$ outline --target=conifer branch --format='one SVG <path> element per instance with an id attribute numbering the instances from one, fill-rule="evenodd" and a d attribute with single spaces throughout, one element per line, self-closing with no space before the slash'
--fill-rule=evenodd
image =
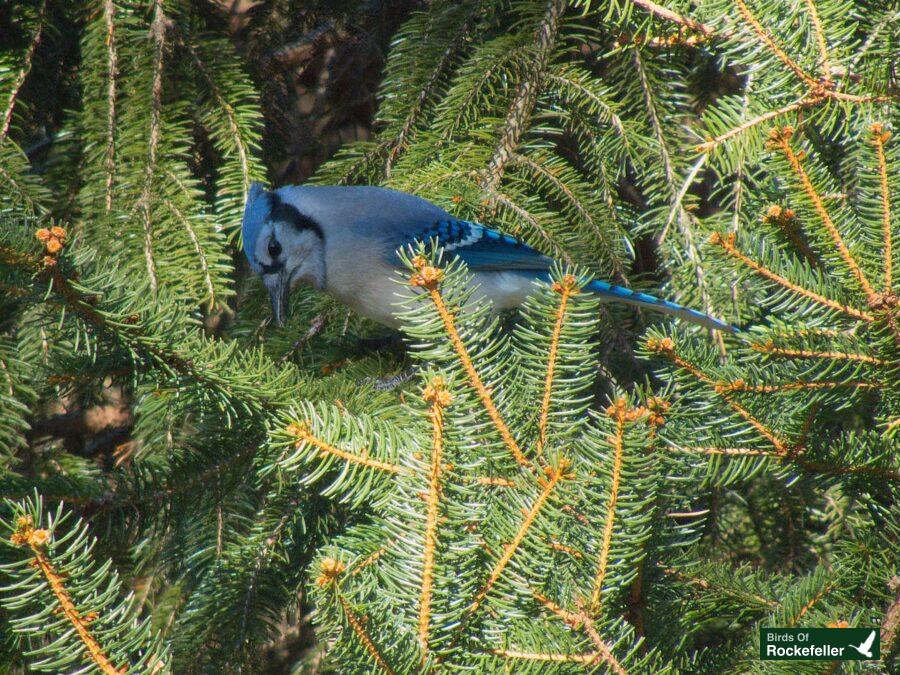
<path id="1" fill-rule="evenodd" d="M 62 272 L 58 264 L 45 260 L 42 264 L 22 253 L 6 247 L 0 247 L 0 260 L 33 273 L 38 271 L 43 279 L 49 279 L 52 288 L 70 308 L 96 329 L 114 335 L 135 351 L 151 357 L 161 368 L 173 370 L 203 385 L 222 392 L 229 396 L 242 398 L 247 404 L 269 411 L 274 411 L 278 406 L 274 400 L 262 393 L 234 392 L 229 383 L 197 365 L 189 356 L 182 352 L 157 346 L 155 338 L 150 332 L 135 326 L 126 325 L 96 308 L 98 295 L 83 292 L 71 284 L 71 279 Z"/>
<path id="2" fill-rule="evenodd" d="M 806 0 L 807 7 L 814 30 L 816 40 L 819 52 L 820 67 L 824 79 L 830 79 L 831 69 L 830 61 L 824 32 L 814 0 Z"/>
<path id="3" fill-rule="evenodd" d="M 480 10 L 476 10 L 468 15 L 430 73 L 428 79 L 420 91 L 415 101 L 410 107 L 402 125 L 395 137 L 384 143 L 378 151 L 385 153 L 385 161 L 383 169 L 384 178 L 389 178 L 394 164 L 405 149 L 428 102 L 434 95 L 442 79 L 453 64 L 455 58 L 465 44 L 468 36 L 476 22 Z"/>
<path id="4" fill-rule="evenodd" d="M 179 210 L 170 199 L 166 198 L 164 202 L 182 223 L 187 231 L 199 259 L 200 265 L 203 272 L 206 285 L 210 295 L 211 306 L 215 304 L 215 295 L 214 285 L 206 253 L 202 245 L 194 227 L 191 223 L 190 219 Z M 166 169 L 165 175 L 178 187 L 186 198 L 191 198 L 191 192 L 188 185 L 186 185 L 183 179 L 170 169 Z"/>
<path id="5" fill-rule="evenodd" d="M 603 110 L 604 115 L 608 117 L 611 125 L 622 138 L 622 142 L 628 147 L 631 142 L 626 130 L 625 124 L 622 118 L 610 104 L 574 77 L 567 77 L 569 71 L 558 71 L 549 71 L 546 76 L 546 80 L 578 91 L 584 98 Z"/>
<path id="6" fill-rule="evenodd" d="M 12 188 L 11 192 L 16 194 L 22 199 L 29 204 L 30 207 L 36 211 L 43 210 L 40 203 L 34 199 L 28 190 L 16 176 L 15 174 L 11 173 L 3 163 L 0 163 L 0 179 Z M 2 139 L 0 139 L 0 146 L 2 146 Z"/>
<path id="7" fill-rule="evenodd" d="M 216 303 L 216 293 L 206 256 L 191 222 L 181 211 L 171 199 L 163 199 L 163 202 L 177 221 L 181 223 L 185 229 L 196 253 L 199 261 L 200 267 L 210 300 L 209 303 L 212 308 Z"/>
<path id="8" fill-rule="evenodd" d="M 597 630 L 592 619 L 583 611 L 580 615 L 582 618 L 583 626 L 597 649 L 599 659 L 606 663 L 615 675 L 628 675 L 627 671 L 620 664 L 613 654 L 611 649 L 607 643 L 602 639 Z"/>
<path id="9" fill-rule="evenodd" d="M 714 233 L 710 238 L 710 243 L 720 246 L 727 255 L 739 261 L 758 274 L 794 293 L 807 298 L 827 308 L 838 311 L 857 319 L 869 322 L 874 321 L 874 317 L 865 312 L 842 304 L 818 294 L 790 281 L 750 258 L 735 246 L 735 237 L 734 232 L 724 236 L 719 233 Z"/>
<path id="10" fill-rule="evenodd" d="M 423 287 L 428 293 L 443 323 L 455 352 L 468 377 L 469 382 L 478 395 L 488 415 L 518 464 L 533 470 L 531 463 L 523 454 L 517 442 L 497 409 L 492 397 L 477 371 L 457 329 L 454 315 L 447 307 L 438 288 L 439 283 L 443 277 L 443 271 L 438 268 L 427 266 L 424 258 L 418 256 L 412 261 L 417 271 L 410 277 L 410 284 L 415 287 Z"/>
<path id="11" fill-rule="evenodd" d="M 777 44 L 774 39 L 761 24 L 749 8 L 744 0 L 734 0 L 740 13 L 760 39 L 777 57 L 790 70 L 810 87 L 814 89 L 821 86 L 820 82 L 815 78 L 807 73 L 781 48 Z"/>
<path id="12" fill-rule="evenodd" d="M 539 428 L 539 436 L 537 444 L 537 454 L 540 455 L 544 450 L 547 440 L 547 430 L 550 404 L 552 396 L 555 371 L 560 338 L 570 297 L 578 292 L 574 275 L 565 275 L 561 281 L 553 284 L 553 291 L 560 294 L 560 303 L 556 313 L 556 318 L 550 341 L 543 396 L 541 404 L 538 428 Z"/>
<path id="13" fill-rule="evenodd" d="M 491 653 L 507 659 L 519 659 L 532 661 L 558 663 L 581 663 L 587 665 L 591 665 L 596 663 L 601 659 L 602 655 L 598 652 L 582 654 L 542 653 L 528 652 L 512 649 L 494 649 Z"/>
<path id="14" fill-rule="evenodd" d="M 762 220 L 777 226 L 797 249 L 806 259 L 812 267 L 820 269 L 823 265 L 809 244 L 801 235 L 800 226 L 796 218 L 796 214 L 792 209 L 773 204 L 767 210 Z"/>
<path id="15" fill-rule="evenodd" d="M 69 622 L 87 651 L 89 657 L 105 675 L 124 675 L 126 668 L 119 669 L 115 667 L 100 644 L 88 629 L 88 624 L 92 619 L 89 615 L 82 616 L 74 604 L 64 583 L 68 574 L 56 570 L 44 549 L 52 534 L 47 530 L 34 528 L 32 517 L 24 515 L 19 517 L 16 530 L 11 537 L 12 543 L 17 546 L 28 546 L 33 554 L 33 566 L 40 570 L 57 601 L 59 609 Z"/>
<path id="16" fill-rule="evenodd" d="M 586 611 L 573 612 L 562 607 L 537 591 L 532 590 L 532 594 L 535 599 L 559 618 L 574 629 L 582 629 L 587 633 L 597 650 L 598 661 L 604 661 L 616 675 L 628 675 L 626 671 L 615 657 L 609 645 L 602 638 L 596 628 L 593 618 Z"/>
<path id="17" fill-rule="evenodd" d="M 841 352 L 823 352 L 808 350 L 783 348 L 777 347 L 770 341 L 764 344 L 754 343 L 750 345 L 751 349 L 763 353 L 792 358 L 812 358 L 838 360 L 846 360 L 872 364 L 886 367 L 889 362 L 869 355 L 855 353 Z"/>
<path id="18" fill-rule="evenodd" d="M 32 68 L 34 56 L 43 34 L 44 24 L 47 2 L 43 0 L 40 6 L 37 19 L 37 25 L 24 55 L 21 67 L 13 82 L 7 104 L 2 119 L 2 125 L 0 125 L 0 146 L 5 141 L 11 126 L 13 114 L 18 98 L 19 93 Z"/>
<path id="19" fill-rule="evenodd" d="M 242 195 L 244 199 L 249 191 L 251 181 L 248 146 L 238 124 L 234 108 L 228 101 L 209 69 L 192 43 L 192 42 L 179 33 L 179 42 L 186 48 L 198 70 L 204 77 L 217 103 L 217 107 L 223 111 L 237 151 L 242 180 Z"/>
<path id="20" fill-rule="evenodd" d="M 659 5 L 649 0 L 630 0 L 633 5 L 640 7 L 654 15 L 683 27 L 697 32 L 707 37 L 711 36 L 715 33 L 712 28 L 702 23 L 688 17 L 683 17 L 668 8 Z"/>
<path id="21" fill-rule="evenodd" d="M 892 654 L 896 647 L 897 639 L 900 634 L 900 577 L 894 576 L 888 584 L 888 588 L 893 591 L 894 597 L 887 609 L 884 618 L 881 623 L 881 651 L 884 656 Z"/>
<path id="22" fill-rule="evenodd" d="M 548 479 L 542 491 L 526 514 L 515 536 L 504 548 L 504 552 L 493 568 L 487 579 L 465 612 L 470 616 L 475 613 L 496 582 L 500 579 L 504 571 L 528 533 L 538 515 L 558 483 L 563 477 L 569 465 L 565 459 L 561 459 L 557 468 L 553 469 L 548 468 Z"/>
<path id="23" fill-rule="evenodd" d="M 679 191 L 676 185 L 673 165 L 671 157 L 644 64 L 639 49 L 633 49 L 632 55 L 642 92 L 644 104 L 647 111 L 662 163 L 666 186 L 669 191 L 668 200 L 671 206 L 677 205 L 677 214 L 676 219 L 683 242 L 685 252 L 691 264 L 704 311 L 712 316 L 717 314 L 712 306 L 705 280 L 705 272 L 694 239 L 690 216 L 678 198 Z M 723 353 L 725 348 L 721 334 L 715 331 L 709 331 L 712 339 Z M 662 246 L 667 233 L 666 227 L 655 238 L 656 246 Z"/>
<path id="24" fill-rule="evenodd" d="M 594 578 L 590 606 L 590 613 L 593 617 L 600 613 L 602 590 L 606 575 L 608 558 L 611 545 L 616 513 L 616 505 L 618 497 L 622 468 L 624 448 L 624 428 L 627 405 L 625 399 L 619 397 L 614 404 L 607 409 L 607 414 L 615 419 L 616 430 L 612 439 L 612 451 L 611 482 L 606 510 L 600 553 Z"/>
<path id="25" fill-rule="evenodd" d="M 717 383 L 716 388 L 725 391 L 736 391 L 760 393 L 773 393 L 787 391 L 826 389 L 845 387 L 850 387 L 860 389 L 869 389 L 881 386 L 875 382 L 852 381 L 800 381 L 768 385 L 754 385 L 741 380 L 734 381 Z"/>
<path id="26" fill-rule="evenodd" d="M 573 548 L 573 547 L 565 545 L 556 540 L 550 539 L 545 539 L 548 547 L 556 551 L 560 551 L 566 553 L 574 558 L 582 558 L 584 557 L 582 552 Z"/>
<path id="27" fill-rule="evenodd" d="M 154 9 L 150 32 L 154 42 L 153 72 L 151 90 L 151 109 L 148 139 L 148 152 L 142 191 L 138 203 L 144 227 L 144 255 L 152 294 L 156 296 L 159 284 L 153 248 L 153 224 L 151 198 L 156 170 L 161 131 L 162 94 L 164 63 L 165 37 L 168 21 L 162 9 L 162 0 L 154 0 Z"/>
<path id="28" fill-rule="evenodd" d="M 752 128 L 795 110 L 799 110 L 818 105 L 822 100 L 819 96 L 805 95 L 801 99 L 774 110 L 768 111 L 753 118 L 705 142 L 694 147 L 697 152 L 709 152 L 730 139 Z"/>
<path id="29" fill-rule="evenodd" d="M 665 567 L 660 562 L 658 564 L 663 574 L 677 579 L 681 582 L 698 588 L 705 592 L 712 589 L 719 594 L 737 599 L 743 603 L 757 606 L 765 611 L 775 611 L 779 606 L 778 602 L 754 593 L 747 592 L 735 587 L 719 583 L 715 580 L 686 574 L 675 568 Z"/>
<path id="30" fill-rule="evenodd" d="M 823 589 L 814 595 L 800 610 L 800 611 L 787 622 L 787 627 L 792 627 L 796 626 L 806 613 L 810 611 L 820 601 L 833 590 L 834 586 L 832 585 L 826 585 Z"/>
<path id="31" fill-rule="evenodd" d="M 575 210 L 580 218 L 588 224 L 594 232 L 598 240 L 603 242 L 607 249 L 613 250 L 611 242 L 594 218 L 582 202 L 572 191 L 570 187 L 553 171 L 531 157 L 514 152 L 510 162 L 524 166 L 542 177 L 555 187 Z M 610 260 L 612 264 L 614 274 L 623 281 L 628 282 L 627 273 L 618 256 L 610 254 Z"/>
<path id="32" fill-rule="evenodd" d="M 882 207 L 883 257 L 885 262 L 884 281 L 884 294 L 892 294 L 892 269 L 893 265 L 892 252 L 892 235 L 890 193 L 888 179 L 887 165 L 884 145 L 890 137 L 890 132 L 885 132 L 882 124 L 873 124 L 870 130 L 877 155 Z"/>
<path id="33" fill-rule="evenodd" d="M 849 94 L 835 90 L 824 35 L 813 0 L 806 0 L 815 30 L 823 73 L 822 77 L 817 79 L 800 67 L 774 40 L 756 18 L 744 0 L 735 0 L 740 13 L 760 39 L 778 59 L 806 85 L 807 90 L 803 97 L 778 109 L 766 112 L 731 129 L 716 137 L 696 146 L 697 152 L 709 152 L 723 143 L 751 128 L 790 112 L 816 106 L 828 99 L 854 103 L 868 103 L 889 101 L 896 96 L 860 95 Z"/>
<path id="34" fill-rule="evenodd" d="M 378 666 L 386 673 L 392 675 L 393 671 L 367 632 L 364 625 L 364 619 L 358 616 L 351 607 L 349 603 L 343 595 L 335 587 L 335 594 L 344 612 L 351 627 L 367 651 Z"/>
<path id="35" fill-rule="evenodd" d="M 462 481 L 473 482 L 486 486 L 511 487 L 515 487 L 515 482 L 510 480 L 498 477 L 477 477 L 470 479 L 466 477 L 461 477 Z"/>
<path id="36" fill-rule="evenodd" d="M 355 564 L 350 570 L 350 574 L 359 574 L 364 569 L 376 563 L 387 551 L 398 542 L 393 540 L 380 547 L 361 561 Z"/>
<path id="37" fill-rule="evenodd" d="M 739 456 L 755 456 L 778 457 L 768 450 L 748 448 L 722 448 L 714 446 L 699 447 L 689 446 L 677 446 L 668 448 L 689 454 L 712 455 Z"/>
<path id="38" fill-rule="evenodd" d="M 779 130 L 774 130 L 770 136 L 770 141 L 773 146 L 782 150 L 800 181 L 801 185 L 812 203 L 824 226 L 832 238 L 837 249 L 845 263 L 857 279 L 870 305 L 876 305 L 878 301 L 877 295 L 844 242 L 842 237 L 832 220 L 820 196 L 813 185 L 801 163 L 800 159 L 791 146 L 790 139 L 793 133 L 793 128 L 785 127 Z"/>
<path id="39" fill-rule="evenodd" d="M 872 476 L 894 482 L 900 481 L 900 472 L 883 467 L 857 466 L 835 466 L 807 459 L 801 455 L 802 447 L 798 446 L 796 450 L 785 456 L 779 453 L 763 449 L 747 448 L 724 448 L 713 446 L 674 446 L 666 449 L 693 455 L 747 457 L 766 457 L 775 460 L 781 460 L 788 459 L 806 471 L 817 474 L 821 473 L 839 475 L 863 475 Z"/>
<path id="40" fill-rule="evenodd" d="M 481 186 L 489 195 L 496 190 L 508 164 L 526 129 L 539 94 L 549 59 L 556 41 L 560 18 L 564 11 L 567 3 L 563 0 L 547 0 L 543 17 L 536 31 L 534 56 L 530 71 L 519 84 L 511 102 L 497 145 L 489 162 Z"/>
<path id="41" fill-rule="evenodd" d="M 115 169 L 117 110 L 118 53 L 116 44 L 115 21 L 116 8 L 114 0 L 104 0 L 103 13 L 107 33 L 106 38 L 107 60 L 107 133 L 104 163 L 106 172 L 105 181 L 105 207 L 107 214 L 112 210 Z"/>
<path id="42" fill-rule="evenodd" d="M 284 513 L 278 520 L 265 539 L 261 541 L 254 551 L 252 559 L 247 566 L 249 570 L 248 575 L 241 594 L 243 599 L 240 603 L 240 615 L 239 626 L 236 632 L 237 638 L 236 642 L 240 644 L 247 632 L 247 626 L 251 616 L 251 606 L 254 596 L 258 591 L 261 576 L 276 552 L 276 546 L 280 539 L 285 528 L 295 515 L 295 511 L 301 506 L 299 500 L 296 495 Z"/>
<path id="43" fill-rule="evenodd" d="M 209 484 L 216 476 L 220 476 L 222 472 L 246 461 L 256 453 L 256 447 L 251 445 L 236 453 L 211 464 L 203 470 L 186 479 L 175 481 L 165 482 L 162 488 L 143 495 L 128 494 L 123 497 L 113 493 L 107 498 L 87 503 L 82 510 L 83 513 L 95 514 L 116 507 L 134 506 L 140 502 L 160 504 L 165 500 L 176 496 L 188 494 Z"/>
<path id="44" fill-rule="evenodd" d="M 900 482 L 900 471 L 893 470 L 889 468 L 876 466 L 836 466 L 813 460 L 809 460 L 799 456 L 792 459 L 802 468 L 812 473 L 821 473 L 839 475 L 861 475 L 874 477 L 893 482 Z"/>
<path id="45" fill-rule="evenodd" d="M 430 414 L 432 426 L 432 453 L 428 481 L 426 524 L 423 551 L 422 577 L 419 604 L 418 637 L 423 665 L 428 656 L 435 555 L 437 542 L 436 532 L 439 514 L 439 505 L 441 493 L 441 478 L 443 447 L 444 408 L 453 400 L 442 378 L 435 376 L 423 393 L 425 400 L 431 402 Z"/>
<path id="46" fill-rule="evenodd" d="M 723 398 L 729 407 L 752 426 L 773 445 L 779 456 L 783 457 L 789 455 L 789 449 L 785 441 L 781 439 L 778 435 L 755 417 L 744 407 L 739 403 L 735 401 L 725 391 L 716 391 L 715 382 L 696 365 L 677 355 L 674 343 L 669 337 L 659 340 L 652 338 L 646 342 L 649 350 L 665 355 L 677 365 L 691 374 L 700 381 L 710 385 L 713 390 Z"/>
<path id="47" fill-rule="evenodd" d="M 359 454 L 338 448 L 318 438 L 311 433 L 308 422 L 303 422 L 299 424 L 291 423 L 286 427 L 286 431 L 297 439 L 296 444 L 298 448 L 305 443 L 310 445 L 319 450 L 321 456 L 331 455 L 350 463 L 398 475 L 412 476 L 413 472 L 406 467 L 370 458 L 367 449 L 363 448 Z"/>

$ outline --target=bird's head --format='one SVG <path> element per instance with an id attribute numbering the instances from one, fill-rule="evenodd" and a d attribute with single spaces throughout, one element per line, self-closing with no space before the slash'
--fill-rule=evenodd
<path id="1" fill-rule="evenodd" d="M 244 213 L 242 231 L 244 251 L 253 270 L 260 275 L 270 295 L 275 322 L 279 325 L 283 325 L 291 289 L 301 283 L 306 283 L 319 290 L 323 290 L 325 278 L 324 236 L 320 225 L 297 205 L 284 201 L 277 191 L 267 191 L 258 183 L 254 183 L 249 190 Z"/>

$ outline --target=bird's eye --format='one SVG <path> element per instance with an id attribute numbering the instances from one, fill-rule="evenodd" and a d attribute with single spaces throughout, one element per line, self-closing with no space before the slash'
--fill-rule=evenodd
<path id="1" fill-rule="evenodd" d="M 282 251 L 282 248 L 279 242 L 275 239 L 271 239 L 268 244 L 268 253 L 271 259 L 274 261 L 278 258 Z"/>

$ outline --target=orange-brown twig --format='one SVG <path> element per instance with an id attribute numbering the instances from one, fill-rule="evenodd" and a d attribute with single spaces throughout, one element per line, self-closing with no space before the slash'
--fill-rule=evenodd
<path id="1" fill-rule="evenodd" d="M 869 389 L 881 386 L 872 382 L 850 381 L 800 381 L 767 385 L 754 385 L 741 380 L 717 383 L 716 388 L 725 391 L 738 391 L 758 393 L 772 393 L 790 391 L 824 389 L 847 387 L 862 389 Z"/>
<path id="2" fill-rule="evenodd" d="M 560 338 L 569 300 L 572 295 L 578 292 L 575 277 L 571 275 L 566 275 L 561 282 L 553 283 L 553 290 L 561 295 L 559 306 L 557 310 L 555 324 L 551 336 L 550 346 L 546 371 L 544 391 L 539 421 L 539 436 L 537 446 L 538 454 L 542 453 L 547 441 L 547 430 L 550 404 L 552 396 L 554 377 Z"/>
<path id="3" fill-rule="evenodd" d="M 436 532 L 439 513 L 443 444 L 443 410 L 453 399 L 442 378 L 434 377 L 424 392 L 424 398 L 431 403 L 430 415 L 432 423 L 433 438 L 431 464 L 428 477 L 427 509 L 425 535 L 423 550 L 423 566 L 419 608 L 418 629 L 418 637 L 423 663 L 427 660 L 429 648 L 429 634 L 433 585 L 435 552 L 437 541 Z"/>
<path id="4" fill-rule="evenodd" d="M 598 615 L 601 605 L 601 595 L 606 573 L 615 520 L 617 501 L 622 468 L 624 448 L 624 427 L 626 415 L 626 401 L 621 398 L 607 410 L 607 414 L 615 418 L 616 430 L 613 439 L 612 478 L 609 499 L 607 506 L 601 549 L 594 580 L 590 606 L 590 612 L 593 617 Z"/>
<path id="5" fill-rule="evenodd" d="M 297 439 L 296 444 L 299 448 L 301 444 L 306 443 L 318 449 L 322 456 L 333 455 L 345 461 L 390 473 L 410 476 L 414 473 L 406 467 L 370 458 L 367 451 L 364 447 L 359 454 L 338 448 L 329 444 L 314 436 L 306 423 L 298 424 L 291 423 L 285 430 Z"/>
<path id="6" fill-rule="evenodd" d="M 472 615 L 479 607 L 493 586 L 501 576 L 521 544 L 550 495 L 563 476 L 568 467 L 568 462 L 562 459 L 556 469 L 552 471 L 542 491 L 532 506 L 526 514 L 520 527 L 513 539 L 504 548 L 504 552 L 493 568 L 486 581 L 467 610 L 467 615 Z"/>
<path id="7" fill-rule="evenodd" d="M 335 596 L 343 611 L 351 628 L 377 665 L 386 673 L 392 674 L 393 671 L 366 630 L 365 625 L 365 617 L 358 616 L 340 591 L 340 577 L 346 570 L 344 563 L 339 560 L 331 558 L 326 558 L 321 561 L 319 568 L 319 575 L 316 579 L 316 584 L 322 587 L 329 588 L 334 592 Z"/>
<path id="8" fill-rule="evenodd" d="M 772 457 L 776 456 L 771 451 L 767 450 L 747 448 L 723 448 L 712 446 L 685 446 L 671 447 L 667 446 L 667 449 L 674 450 L 691 454 L 714 455 L 739 456 L 768 456 Z"/>
<path id="9" fill-rule="evenodd" d="M 751 348 L 758 352 L 787 357 L 796 358 L 816 358 L 842 360 L 847 360 L 868 363 L 881 366 L 887 366 L 887 361 L 882 360 L 868 355 L 853 353 L 837 352 L 821 352 L 798 349 L 779 348 L 770 343 L 764 344 L 750 344 Z"/>
<path id="10" fill-rule="evenodd" d="M 807 108 L 818 104 L 822 100 L 820 96 L 806 95 L 799 100 L 772 111 L 768 111 L 737 126 L 695 147 L 698 152 L 707 152 L 717 147 L 729 139 L 742 133 L 751 128 L 793 111 Z"/>
<path id="11" fill-rule="evenodd" d="M 855 308 L 843 305 L 792 282 L 750 258 L 734 246 L 735 236 L 733 232 L 725 236 L 715 232 L 710 238 L 710 243 L 720 246 L 729 256 L 741 262 L 755 272 L 794 293 L 810 299 L 823 306 L 839 311 L 855 318 L 869 322 L 875 320 L 872 316 Z"/>
<path id="12" fill-rule="evenodd" d="M 356 615 L 346 599 L 340 592 L 336 590 L 336 596 L 344 612 L 351 627 L 367 651 L 379 667 L 386 673 L 392 674 L 393 671 L 376 646 L 374 642 L 365 629 L 364 624 L 360 617 Z"/>
<path id="13" fill-rule="evenodd" d="M 40 569 L 63 614 L 72 626 L 87 650 L 89 656 L 105 675 L 123 675 L 127 670 L 116 668 L 106 655 L 103 649 L 87 628 L 88 619 L 79 612 L 64 585 L 66 575 L 55 570 L 44 549 L 50 538 L 50 533 L 44 529 L 35 529 L 31 516 L 21 516 L 18 520 L 16 530 L 11 538 L 13 544 L 19 546 L 27 546 L 31 549 L 34 566 Z"/>
<path id="14" fill-rule="evenodd" d="M 727 392 L 716 391 L 735 412 L 752 426 L 773 445 L 779 456 L 786 456 L 790 453 L 787 443 L 748 411 L 745 407 L 736 401 Z M 689 372 L 699 380 L 708 384 L 715 390 L 715 384 L 709 376 L 704 373 L 694 364 L 680 357 L 675 351 L 674 341 L 669 338 L 665 338 L 661 340 L 652 339 L 647 341 L 647 347 L 651 350 L 665 355 L 681 368 Z"/>
<path id="15" fill-rule="evenodd" d="M 827 585 L 803 606 L 796 616 L 791 619 L 788 623 L 788 627 L 792 627 L 796 625 L 810 609 L 816 605 L 822 598 L 833 590 L 833 585 Z"/>
<path id="16" fill-rule="evenodd" d="M 482 485 L 504 487 L 512 487 L 516 486 L 514 481 L 498 477 L 492 477 L 489 476 L 485 477 L 475 477 L 470 481 Z M 470 479 L 463 476 L 462 480 L 467 481 Z"/>
<path id="17" fill-rule="evenodd" d="M 816 88 L 820 86 L 820 82 L 815 78 L 807 73 L 780 48 L 754 15 L 743 0 L 734 0 L 741 14 L 757 35 L 770 50 L 800 79 L 806 83 L 811 87 Z"/>
<path id="18" fill-rule="evenodd" d="M 702 34 L 702 35 L 709 36 L 713 34 L 713 29 L 702 23 L 692 19 L 678 15 L 678 14 L 649 0 L 631 0 L 632 3 L 661 18 Z"/>
<path id="19" fill-rule="evenodd" d="M 811 0 L 806 0 L 806 2 L 813 27 L 819 52 L 820 66 L 823 78 L 829 79 L 831 71 L 830 60 L 828 52 L 823 28 L 820 21 L 815 3 Z"/>
<path id="20" fill-rule="evenodd" d="M 396 543 L 395 539 L 378 548 L 372 553 L 352 567 L 350 571 L 351 574 L 358 574 L 364 569 L 374 564 L 385 554 L 388 549 Z"/>
<path id="21" fill-rule="evenodd" d="M 425 288 L 440 316 L 455 351 L 467 375 L 470 384 L 478 395 L 489 417 L 518 464 L 532 469 L 531 462 L 526 458 L 495 405 L 491 395 L 474 366 L 457 329 L 454 315 L 447 307 L 439 290 L 438 286 L 443 277 L 443 271 L 438 268 L 427 266 L 424 258 L 418 257 L 412 262 L 418 271 L 409 279 L 412 286 Z"/>
<path id="22" fill-rule="evenodd" d="M 560 606 L 537 591 L 532 590 L 533 597 L 555 615 L 574 629 L 584 629 L 597 649 L 598 659 L 604 661 L 616 675 L 627 675 L 627 672 L 617 660 L 610 647 L 602 638 L 597 630 L 592 618 L 585 611 L 573 612 Z"/>
<path id="23" fill-rule="evenodd" d="M 774 131 L 771 137 L 771 142 L 783 151 L 790 164 L 821 220 L 823 225 L 830 235 L 842 259 L 857 279 L 871 306 L 877 304 L 878 297 L 868 280 L 844 242 L 840 233 L 831 218 L 823 202 L 802 165 L 800 159 L 791 146 L 790 141 L 793 130 L 788 127 Z"/>
<path id="24" fill-rule="evenodd" d="M 503 658 L 562 663 L 575 663 L 592 664 L 598 661 L 601 656 L 598 652 L 583 654 L 544 653 L 526 652 L 518 650 L 504 649 L 496 649 L 490 652 Z"/>
<path id="25" fill-rule="evenodd" d="M 874 476 L 896 482 L 900 479 L 898 472 L 886 467 L 858 466 L 834 466 L 804 458 L 799 452 L 795 452 L 787 457 L 801 468 L 810 472 L 844 475 L 848 474 Z M 696 455 L 748 456 L 767 457 L 778 460 L 785 459 L 782 455 L 766 450 L 750 448 L 723 448 L 712 446 L 702 447 L 694 446 L 668 447 L 672 451 L 677 451 Z"/>
<path id="26" fill-rule="evenodd" d="M 890 132 L 885 132 L 881 124 L 874 124 L 871 128 L 878 161 L 882 204 L 883 236 L 885 268 L 884 277 L 884 292 L 888 294 L 892 293 L 892 266 L 893 268 L 890 198 L 887 167 L 884 145 L 890 137 Z"/>

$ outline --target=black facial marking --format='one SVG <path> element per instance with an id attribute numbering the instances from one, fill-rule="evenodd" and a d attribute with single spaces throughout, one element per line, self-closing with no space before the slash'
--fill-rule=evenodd
<path id="1" fill-rule="evenodd" d="M 281 244 L 275 239 L 273 238 L 269 241 L 267 250 L 270 258 L 274 261 L 279 257 L 282 251 Z"/>
<path id="2" fill-rule="evenodd" d="M 269 221 L 284 222 L 291 224 L 297 231 L 310 230 L 316 234 L 320 239 L 324 240 L 324 235 L 321 228 L 317 222 L 311 218 L 300 213 L 298 209 L 291 205 L 283 203 L 278 194 L 270 191 L 267 195 L 270 205 L 270 210 Z"/>
<path id="3" fill-rule="evenodd" d="M 283 269 L 285 265 L 284 261 L 280 261 L 272 264 L 259 263 L 263 274 L 265 275 L 277 273 Z"/>

